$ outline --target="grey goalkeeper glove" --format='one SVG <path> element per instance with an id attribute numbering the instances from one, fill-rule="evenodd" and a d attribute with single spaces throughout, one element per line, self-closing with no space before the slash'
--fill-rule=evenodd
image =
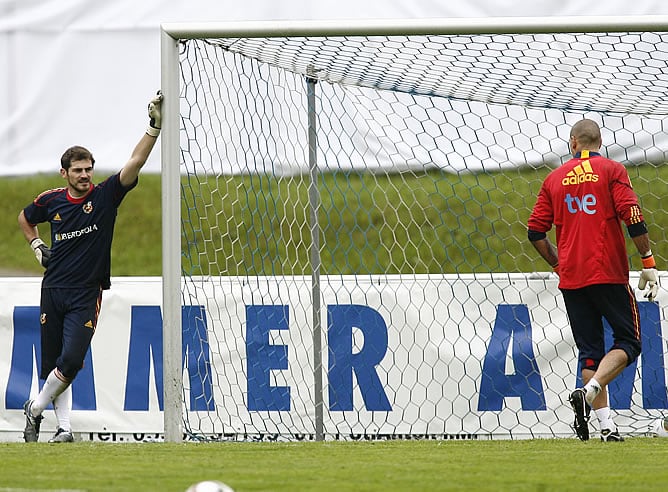
<path id="1" fill-rule="evenodd" d="M 161 106 L 163 98 L 161 91 L 158 91 L 156 96 L 149 102 L 148 107 L 149 125 L 146 131 L 147 134 L 154 137 L 158 137 L 160 133 L 161 127 Z"/>
<path id="2" fill-rule="evenodd" d="M 40 238 L 35 238 L 29 243 L 34 252 L 37 260 L 45 269 L 47 267 L 51 256 L 51 251 L 46 245 Z"/>

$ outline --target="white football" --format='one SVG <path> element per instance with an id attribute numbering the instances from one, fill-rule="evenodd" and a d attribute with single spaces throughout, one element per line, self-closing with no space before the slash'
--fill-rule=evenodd
<path id="1" fill-rule="evenodd" d="M 219 481 L 204 481 L 191 485 L 185 492 L 235 492 L 232 488 L 224 483 Z"/>

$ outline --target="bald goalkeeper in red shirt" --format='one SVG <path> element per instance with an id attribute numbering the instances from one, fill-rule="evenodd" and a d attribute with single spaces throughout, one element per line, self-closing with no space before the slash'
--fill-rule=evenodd
<path id="1" fill-rule="evenodd" d="M 608 402 L 607 385 L 638 357 L 641 352 L 639 311 L 634 293 L 629 284 L 629 266 L 625 239 L 622 227 L 623 222 L 641 257 L 643 266 L 638 287 L 647 290 L 645 297 L 653 302 L 658 290 L 657 272 L 646 225 L 626 169 L 622 164 L 603 157 L 599 152 L 602 142 L 600 128 L 592 119 L 582 119 L 572 126 L 568 144 L 574 157 L 549 174 L 543 183 L 528 223 L 528 238 L 539 253 L 553 268 L 559 276 L 559 288 L 562 293 L 575 342 L 578 349 L 584 387 L 574 390 L 568 398 L 575 415 L 574 429 L 583 442 L 589 439 L 589 420 L 592 407 L 598 417 L 602 441 L 624 441 L 613 421 Z M 613 330 L 613 345 L 606 353 L 604 344 L 603 317 Z M 550 241 L 546 234 L 555 225 L 557 249 Z"/>

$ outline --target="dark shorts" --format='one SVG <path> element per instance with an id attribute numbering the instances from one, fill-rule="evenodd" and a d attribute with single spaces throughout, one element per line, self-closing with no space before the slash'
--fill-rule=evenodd
<path id="1" fill-rule="evenodd" d="M 579 360 L 583 369 L 589 369 L 595 371 L 606 352 L 604 338 L 603 317 L 612 329 L 613 345 L 610 349 L 620 349 L 625 351 L 628 357 L 628 364 L 634 362 L 640 353 L 641 349 L 640 334 L 640 318 L 637 304 L 634 293 L 628 284 L 600 284 L 572 290 L 561 289 L 574 339 L 579 352 Z"/>
<path id="2" fill-rule="evenodd" d="M 40 318 L 41 330 L 41 369 L 40 378 L 45 379 L 56 366 L 62 374 L 69 379 L 73 379 L 82 367 L 96 327 L 102 298 L 102 289 L 67 289 L 43 288 L 41 292 Z"/>

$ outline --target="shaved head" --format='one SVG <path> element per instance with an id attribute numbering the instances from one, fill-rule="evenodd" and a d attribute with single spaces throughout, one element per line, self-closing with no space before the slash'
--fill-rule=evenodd
<path id="1" fill-rule="evenodd" d="M 570 134 L 570 138 L 576 140 L 579 150 L 587 149 L 588 150 L 598 150 L 600 147 L 602 142 L 600 128 L 598 124 L 594 121 L 589 119 L 582 119 L 573 125 Z"/>

